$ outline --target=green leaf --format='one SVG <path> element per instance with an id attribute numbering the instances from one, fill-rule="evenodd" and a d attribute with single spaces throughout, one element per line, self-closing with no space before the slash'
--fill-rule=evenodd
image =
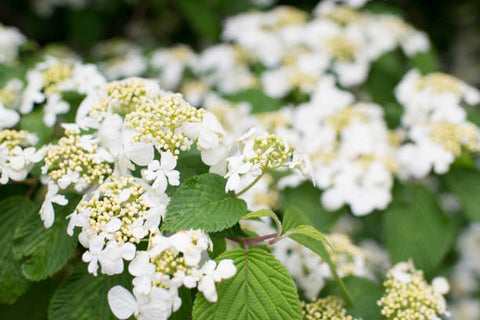
<path id="1" fill-rule="evenodd" d="M 303 235 L 307 236 L 315 240 L 321 241 L 323 243 L 329 246 L 332 250 L 334 249 L 327 239 L 326 239 L 324 235 L 322 234 L 312 226 L 308 225 L 301 225 L 291 229 L 287 232 L 284 235 L 289 237 L 296 234 Z"/>
<path id="2" fill-rule="evenodd" d="M 321 257 L 329 266 L 331 272 L 336 282 L 340 289 L 341 295 L 346 302 L 348 306 L 353 306 L 353 302 L 342 280 L 339 276 L 336 270 L 336 267 L 332 261 L 329 253 L 323 242 L 309 236 L 302 234 L 291 234 L 293 235 L 288 235 L 291 239 L 303 245 L 311 250 Z M 308 217 L 299 209 L 295 207 L 289 207 L 285 212 L 283 220 L 283 226 L 286 233 L 301 225 L 309 225 L 311 224 Z"/>
<path id="3" fill-rule="evenodd" d="M 265 95 L 261 89 L 247 89 L 249 90 L 242 91 L 230 96 L 226 97 L 229 100 L 235 102 L 247 102 L 251 104 L 252 108 L 251 113 L 255 114 L 259 113 L 276 111 L 283 107 L 283 102 L 279 99 L 275 99 Z"/>
<path id="4" fill-rule="evenodd" d="M 262 209 L 254 212 L 250 212 L 243 216 L 242 219 L 250 219 L 262 217 L 266 216 L 271 217 L 274 221 L 277 227 L 278 232 L 282 234 L 282 225 L 279 219 L 275 213 L 273 211 L 265 209 Z"/>
<path id="5" fill-rule="evenodd" d="M 214 259 L 221 254 L 226 251 L 226 242 L 225 238 L 221 237 L 213 236 L 215 235 L 210 235 L 210 239 L 212 240 L 213 246 L 213 251 L 210 252 L 210 250 L 208 253 L 210 257 L 210 258 Z"/>
<path id="6" fill-rule="evenodd" d="M 391 103 L 395 103 L 396 101 L 394 94 L 394 89 L 404 75 L 404 70 L 403 66 L 404 58 L 399 50 L 391 51 L 384 54 L 377 60 L 373 63 L 366 83 L 367 89 L 373 101 L 384 106 Z"/>
<path id="7" fill-rule="evenodd" d="M 180 309 L 173 313 L 169 318 L 169 320 L 191 320 L 192 318 L 192 314 L 193 304 L 195 296 L 193 291 L 192 290 L 182 286 L 178 290 L 180 298 L 181 298 L 182 302 Z"/>
<path id="8" fill-rule="evenodd" d="M 470 221 L 480 222 L 480 202 L 478 198 L 480 194 L 480 174 L 478 171 L 458 168 L 453 168 L 446 175 L 442 176 L 442 180 L 450 191 L 457 195 L 458 198 L 462 207 L 462 210 Z"/>
<path id="9" fill-rule="evenodd" d="M 0 305 L 0 314 L 2 319 L 40 320 L 44 320 L 47 319 L 47 311 L 49 303 L 55 289 L 58 284 L 57 280 L 53 279 L 48 279 L 44 281 L 31 283 L 27 292 L 12 305 Z"/>
<path id="10" fill-rule="evenodd" d="M 409 62 L 411 67 L 419 70 L 423 74 L 435 72 L 439 70 L 439 59 L 437 54 L 432 47 L 429 51 L 416 53 L 415 55 L 409 58 Z"/>
<path id="11" fill-rule="evenodd" d="M 69 204 L 63 208 L 54 204 L 55 210 L 55 220 L 53 225 L 47 229 L 45 228 L 37 210 L 32 211 L 25 215 L 15 231 L 14 239 L 15 239 L 14 253 L 17 258 L 23 258 L 22 271 L 26 278 L 33 281 L 39 281 L 51 276 L 61 269 L 68 261 L 73 254 L 77 245 L 77 237 L 67 235 L 68 220 L 64 217 L 75 209 L 77 201 L 70 199 Z"/>
<path id="12" fill-rule="evenodd" d="M 71 274 L 59 285 L 53 296 L 49 306 L 48 315 L 48 320 L 88 320 L 93 319 L 112 320 L 116 319 L 109 307 L 107 299 L 108 291 L 113 287 L 117 285 L 121 285 L 129 289 L 131 278 L 125 271 L 123 274 L 111 276 L 101 274 L 95 277 L 87 272 L 87 264 L 80 262 L 73 270 Z"/>
<path id="13" fill-rule="evenodd" d="M 209 166 L 205 165 L 201 159 L 200 151 L 193 152 L 191 149 L 187 152 L 181 152 L 178 160 L 176 170 L 180 171 L 180 180 L 182 183 L 188 179 L 194 176 L 209 172 Z"/>
<path id="14" fill-rule="evenodd" d="M 380 308 L 377 304 L 377 301 L 383 296 L 383 289 L 370 280 L 364 278 L 353 276 L 348 276 L 343 279 L 345 285 L 356 307 L 347 309 L 347 313 L 355 318 L 359 318 L 373 320 L 383 319 L 380 313 Z M 337 295 L 339 292 L 338 287 L 331 283 L 330 282 L 322 292 L 329 292 L 327 293 Z"/>
<path id="15" fill-rule="evenodd" d="M 281 193 L 283 209 L 292 206 L 299 208 L 308 217 L 307 219 L 308 223 L 300 223 L 303 224 L 309 224 L 313 226 L 317 229 L 323 232 L 327 232 L 335 223 L 340 216 L 340 212 L 329 212 L 324 209 L 321 204 L 321 194 L 320 190 L 313 186 L 311 182 L 306 182 L 295 188 L 285 188 Z"/>
<path id="16" fill-rule="evenodd" d="M 6 199 L 0 202 L 0 243 L 2 248 L 0 251 L 0 303 L 5 303 L 10 304 L 15 302 L 21 295 L 25 293 L 29 286 L 29 282 L 22 274 L 21 267 L 21 263 L 13 258 L 13 241 L 15 229 L 21 216 L 32 211 L 33 206 L 29 199 L 19 196 L 15 196 Z"/>
<path id="17" fill-rule="evenodd" d="M 386 236 L 386 244 L 393 263 L 413 259 L 415 266 L 419 269 L 429 272 L 439 266 L 454 244 L 455 236 L 455 227 L 451 220 L 447 218 L 439 206 L 434 195 L 425 186 L 409 184 L 410 185 L 398 185 L 394 190 L 394 201 L 384 213 L 384 221 Z"/>
<path id="18" fill-rule="evenodd" d="M 43 110 L 40 108 L 35 108 L 32 112 L 26 115 L 22 115 L 19 125 L 20 129 L 28 131 L 37 135 L 38 139 L 37 146 L 40 146 L 49 142 L 52 135 L 54 127 L 48 127 L 44 124 L 43 119 Z"/>
<path id="19" fill-rule="evenodd" d="M 294 283 L 285 267 L 271 254 L 262 250 L 253 248 L 247 252 L 241 248 L 228 251 L 217 258 L 217 262 L 223 259 L 232 259 L 237 269 L 237 273 L 233 278 L 222 281 L 217 287 L 218 301 L 214 303 L 207 301 L 202 294 L 198 293 L 193 310 L 193 318 L 197 320 L 254 320 L 302 319 L 302 314 L 298 296 Z"/>
<path id="20" fill-rule="evenodd" d="M 161 228 L 168 231 L 175 232 L 186 229 L 201 229 L 207 232 L 215 232 L 223 230 L 232 226 L 239 221 L 242 216 L 247 212 L 247 206 L 245 201 L 236 198 L 233 192 L 225 193 L 225 186 L 226 182 L 223 177 L 213 174 L 203 174 L 191 178 L 184 182 L 173 195 L 167 209 L 166 216 Z"/>

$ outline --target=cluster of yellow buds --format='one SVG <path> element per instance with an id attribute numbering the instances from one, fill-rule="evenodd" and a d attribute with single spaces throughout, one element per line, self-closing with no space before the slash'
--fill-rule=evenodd
<path id="1" fill-rule="evenodd" d="M 313 303 L 308 303 L 302 302 L 303 316 L 304 320 L 353 320 L 352 316 L 348 315 L 344 307 L 344 303 L 342 299 L 338 297 L 334 296 L 329 296 L 325 298 L 316 299 Z"/>
<path id="2" fill-rule="evenodd" d="M 150 208 L 143 197 L 146 191 L 140 184 L 136 183 L 133 177 L 126 177 L 116 178 L 112 176 L 111 180 L 101 185 L 98 191 L 93 198 L 80 202 L 76 209 L 81 213 L 89 216 L 89 226 L 98 234 L 105 230 L 108 233 L 112 233 L 115 240 L 119 243 L 131 242 L 135 243 L 139 243 L 146 233 L 143 224 Z M 136 225 L 135 221 L 140 221 L 140 224 Z"/>
<path id="3" fill-rule="evenodd" d="M 358 49 L 356 44 L 351 41 L 345 36 L 338 35 L 329 39 L 327 43 L 327 47 L 330 53 L 335 60 L 341 62 L 350 62 L 355 60 L 355 56 Z"/>
<path id="4" fill-rule="evenodd" d="M 387 280 L 383 283 L 386 290 L 384 296 L 378 301 L 378 305 L 382 307 L 381 314 L 387 319 L 395 320 L 399 319 L 406 320 L 414 320 L 423 319 L 428 320 L 439 319 L 439 316 L 446 313 L 446 305 L 442 293 L 438 292 L 426 282 L 422 271 L 417 271 L 410 261 L 409 263 L 400 263 L 393 267 L 387 275 Z"/>
<path id="5" fill-rule="evenodd" d="M 252 151 L 252 155 L 247 156 L 247 160 L 255 165 L 259 165 L 263 170 L 275 169 L 284 166 L 286 162 L 292 159 L 294 150 L 294 146 L 289 146 L 283 139 L 277 136 L 272 134 L 260 137 L 254 137 Z"/>
<path id="6" fill-rule="evenodd" d="M 36 136 L 24 130 L 13 130 L 5 129 L 0 132 L 0 147 L 4 147 L 6 146 L 10 153 L 16 146 L 26 147 L 31 145 L 36 142 Z"/>
<path id="7" fill-rule="evenodd" d="M 181 151 L 188 150 L 193 142 L 181 129 L 186 123 L 202 123 L 205 113 L 205 109 L 197 109 L 193 107 L 184 100 L 180 94 L 174 94 L 172 95 L 159 95 L 153 103 L 146 103 L 137 105 L 137 108 L 126 116 L 126 123 L 128 127 L 134 129 L 138 132 L 133 139 L 137 142 L 153 143 L 159 150 L 172 153 L 176 157 Z"/>
<path id="8" fill-rule="evenodd" d="M 89 115 L 95 117 L 99 117 L 107 113 L 117 113 L 123 115 L 125 115 L 137 109 L 139 105 L 143 105 L 149 102 L 149 97 L 147 85 L 142 79 L 132 78 L 127 81 L 120 82 L 116 81 L 111 82 L 103 86 L 102 91 L 106 92 L 107 96 L 102 98 L 100 102 L 91 107 Z"/>
<path id="9" fill-rule="evenodd" d="M 45 165 L 42 169 L 43 173 L 48 175 L 51 180 L 55 182 L 67 175 L 77 172 L 82 182 L 86 184 L 99 183 L 103 183 L 106 178 L 112 174 L 112 170 L 108 163 L 102 162 L 97 162 L 95 159 L 98 147 L 96 144 L 89 141 L 82 141 L 82 137 L 78 129 L 65 129 L 65 136 L 60 139 L 57 145 L 50 145 L 47 149 L 47 154 L 45 158 Z"/>
<path id="10" fill-rule="evenodd" d="M 455 94 L 461 93 L 460 82 L 459 80 L 452 76 L 441 72 L 435 72 L 437 73 L 432 73 L 424 76 L 417 80 L 417 89 L 425 89 L 427 88 L 439 93 L 446 93 L 448 92 L 453 93 L 457 93 Z"/>
<path id="11" fill-rule="evenodd" d="M 63 63 L 57 62 L 42 72 L 43 77 L 44 93 L 49 94 L 56 92 L 60 92 L 60 89 L 58 88 L 58 84 L 66 80 L 72 76 L 73 70 L 72 66 Z"/>
<path id="12" fill-rule="evenodd" d="M 10 88 L 7 85 L 2 88 L 0 88 L 0 104 L 7 106 L 11 105 L 16 101 L 17 97 L 17 95 L 15 91 Z"/>
<path id="13" fill-rule="evenodd" d="M 480 131 L 474 124 L 467 122 L 460 124 L 445 122 L 439 122 L 434 124 L 431 133 L 432 140 L 442 145 L 447 150 L 452 152 L 455 156 L 459 156 L 462 152 L 464 150 L 471 152 L 480 152 Z"/>
<path id="14" fill-rule="evenodd" d="M 367 121 L 367 117 L 362 111 L 358 109 L 353 106 L 348 106 L 329 116 L 326 119 L 327 124 L 333 127 L 338 134 L 343 129 L 348 126 L 355 120 L 363 121 Z"/>
<path id="15" fill-rule="evenodd" d="M 175 278 L 179 276 L 179 272 L 183 273 L 187 276 L 192 275 L 193 271 L 198 269 L 198 265 L 192 266 L 187 265 L 184 258 L 182 253 L 172 251 L 171 249 L 166 249 L 158 255 L 150 259 L 150 261 L 155 267 L 155 271 L 164 275 Z M 153 285 L 156 286 L 165 287 L 165 284 L 161 281 L 153 281 Z"/>

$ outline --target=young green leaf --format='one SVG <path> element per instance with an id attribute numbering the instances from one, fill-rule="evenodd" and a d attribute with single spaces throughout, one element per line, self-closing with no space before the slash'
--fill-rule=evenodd
<path id="1" fill-rule="evenodd" d="M 29 285 L 29 281 L 23 276 L 21 269 L 21 263 L 12 257 L 14 232 L 22 215 L 29 213 L 33 210 L 33 205 L 30 200 L 20 196 L 15 196 L 6 199 L 0 202 L 0 219 L 3 223 L 0 223 L 0 242 L 2 249 L 0 252 L 0 303 L 6 303 L 10 304 L 15 302 L 27 289 Z"/>
<path id="2" fill-rule="evenodd" d="M 442 176 L 442 180 L 446 185 L 448 189 L 458 196 L 462 209 L 462 210 L 470 221 L 480 222 L 480 203 L 477 198 L 480 194 L 480 173 L 476 171 L 472 170 L 456 168 L 452 168 L 446 175 Z"/>
<path id="3" fill-rule="evenodd" d="M 174 232 L 186 229 L 201 229 L 207 232 L 217 232 L 229 228 L 239 221 L 242 216 L 247 212 L 247 206 L 245 201 L 236 198 L 233 192 L 225 193 L 225 179 L 215 174 L 203 174 L 191 178 L 184 182 L 173 195 L 167 209 L 166 217 L 162 225 L 162 229 Z"/>
<path id="4" fill-rule="evenodd" d="M 453 246 L 455 238 L 455 227 L 451 220 L 445 215 L 439 206 L 434 195 L 425 186 L 409 184 L 410 185 L 399 185 L 394 191 L 394 201 L 384 214 L 384 220 L 386 236 L 386 244 L 393 263 L 413 259 L 415 266 L 419 269 L 429 272 L 439 265 Z"/>
<path id="5" fill-rule="evenodd" d="M 260 249 L 251 249 L 247 252 L 242 249 L 236 249 L 225 252 L 215 260 L 232 259 L 237 269 L 237 273 L 233 278 L 222 281 L 217 287 L 218 301 L 214 303 L 207 301 L 202 294 L 198 293 L 193 310 L 193 318 L 197 320 L 270 320 L 287 319 L 291 320 L 302 319 L 302 313 L 296 288 L 287 270 L 272 254 Z"/>
<path id="6" fill-rule="evenodd" d="M 281 234 L 282 232 L 282 225 L 276 214 L 273 211 L 269 210 L 263 209 L 254 212 L 250 212 L 243 216 L 242 219 L 249 219 L 262 217 L 266 216 L 271 217 L 274 221 L 277 227 L 277 229 Z"/>
<path id="7" fill-rule="evenodd" d="M 87 272 L 87 265 L 81 261 L 73 270 L 73 272 L 62 282 L 53 295 L 48 312 L 48 320 L 88 320 L 93 319 L 112 320 L 117 319 L 112 313 L 108 304 L 107 298 L 109 290 L 116 285 L 121 285 L 129 289 L 131 280 L 127 272 L 120 275 L 110 276 L 100 274 L 95 277 Z"/>
<path id="8" fill-rule="evenodd" d="M 14 253 L 17 258 L 23 259 L 22 272 L 27 279 L 34 281 L 42 280 L 54 274 L 62 268 L 68 261 L 74 252 L 77 244 L 77 238 L 69 236 L 66 231 L 68 225 L 68 221 L 65 217 L 74 210 L 77 201 L 71 200 L 66 207 L 55 206 L 55 220 L 53 225 L 48 229 L 45 228 L 37 210 L 31 211 L 23 217 L 15 231 L 14 239 L 15 239 Z"/>
<path id="9" fill-rule="evenodd" d="M 289 236 L 297 234 L 302 235 L 304 235 L 316 240 L 320 241 L 324 244 L 328 245 L 333 251 L 334 249 L 325 236 L 313 227 L 309 225 L 301 225 L 291 229 L 284 234 L 284 236 L 291 237 Z"/>
<path id="10" fill-rule="evenodd" d="M 313 238 L 309 235 L 301 234 L 292 234 L 288 235 L 291 239 L 305 246 L 320 256 L 329 266 L 331 272 L 338 286 L 339 286 L 342 297 L 346 302 L 349 307 L 353 306 L 352 300 L 342 280 L 337 273 L 336 268 L 331 259 L 328 251 L 323 241 Z M 283 220 L 283 227 L 285 231 L 285 234 L 297 227 L 303 225 L 310 225 L 311 223 L 306 215 L 299 209 L 295 207 L 290 207 L 286 209 Z"/>

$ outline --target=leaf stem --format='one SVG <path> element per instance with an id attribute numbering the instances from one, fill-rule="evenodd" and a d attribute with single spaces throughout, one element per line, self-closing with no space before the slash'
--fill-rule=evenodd
<path id="1" fill-rule="evenodd" d="M 263 176 L 265 172 L 266 171 L 262 171 L 262 173 L 252 182 L 246 187 L 242 190 L 236 194 L 237 197 L 249 190 L 252 187 L 260 180 Z"/>

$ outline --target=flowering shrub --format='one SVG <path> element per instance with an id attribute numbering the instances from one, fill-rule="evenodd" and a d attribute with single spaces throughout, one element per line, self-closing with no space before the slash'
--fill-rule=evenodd
<path id="1" fill-rule="evenodd" d="M 183 44 L 159 49 L 115 38 L 98 44 L 84 60 L 66 48 L 32 53 L 25 49 L 28 40 L 16 28 L 0 25 L 0 66 L 9 72 L 0 80 L 0 241 L 2 245 L 0 303 L 20 303 L 32 283 L 61 282 L 48 300 L 48 320 L 85 319 L 364 319 L 473 319 L 480 314 L 478 299 L 480 260 L 478 254 L 480 210 L 478 205 L 480 136 L 476 106 L 480 103 L 480 91 L 461 80 L 438 70 L 428 37 L 395 14 L 372 10 L 366 0 L 323 1 L 311 13 L 285 6 L 239 14 L 226 19 L 221 41 L 198 52 Z M 51 15 L 57 5 L 88 6 L 88 1 L 38 1 L 34 7 L 43 15 Z M 270 1 L 255 1 L 257 6 L 271 6 Z"/>

